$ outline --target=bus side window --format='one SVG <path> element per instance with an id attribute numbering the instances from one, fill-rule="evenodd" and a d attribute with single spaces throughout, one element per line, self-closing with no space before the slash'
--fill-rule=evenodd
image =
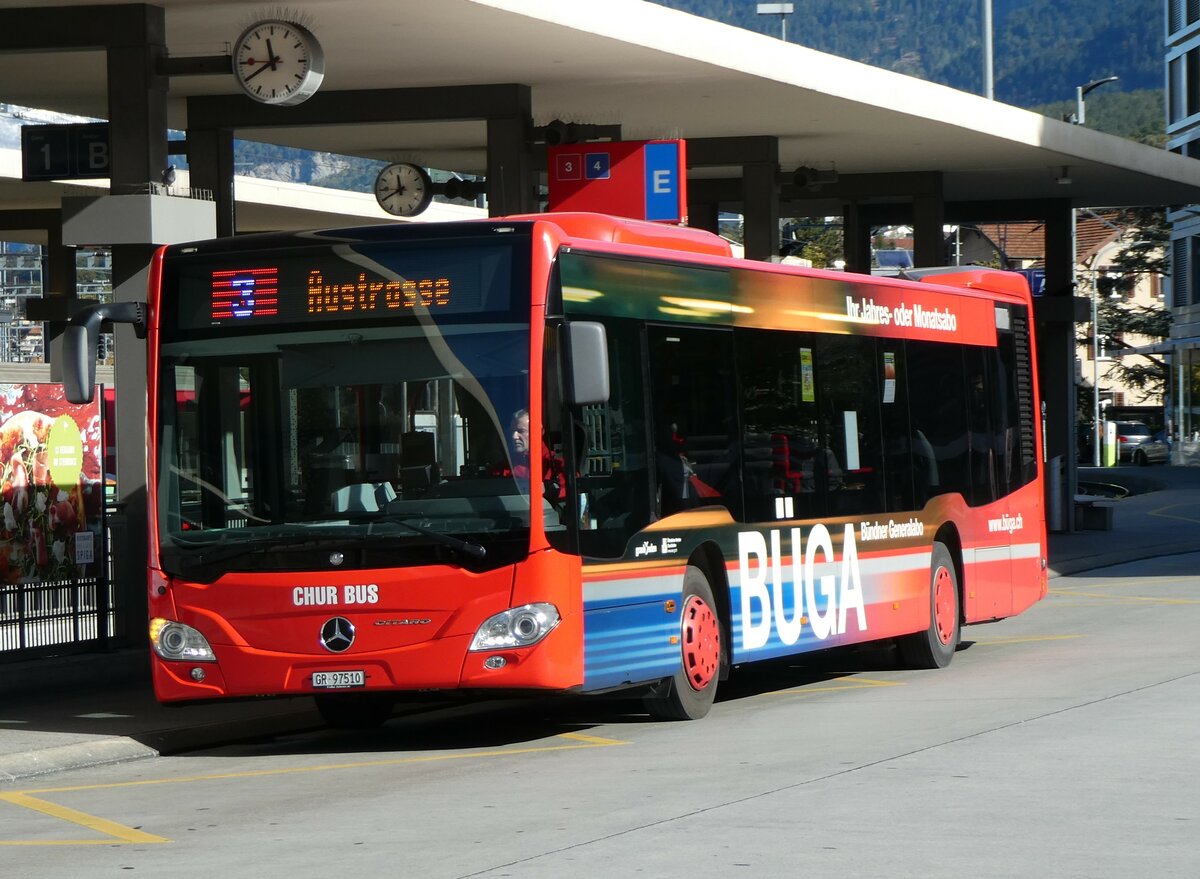
<path id="1" fill-rule="evenodd" d="M 884 509 L 883 490 L 883 444 L 880 425 L 881 383 L 876 367 L 876 341 L 872 337 L 823 335 L 818 338 L 814 354 L 817 389 L 823 441 L 817 464 L 825 470 L 829 493 L 828 512 L 833 515 L 872 513 Z"/>
<path id="2" fill-rule="evenodd" d="M 813 518 L 824 511 L 825 477 L 818 482 L 816 462 L 819 450 L 817 412 L 812 360 L 813 334 L 742 329 L 735 334 L 743 408 L 743 477 L 746 521 L 769 521 L 777 518 L 779 505 L 786 511 L 789 502 L 794 518 Z"/>
<path id="3" fill-rule="evenodd" d="M 915 508 L 913 483 L 915 469 L 913 456 L 914 450 L 909 424 L 909 388 L 904 345 L 901 341 L 881 339 L 878 344 L 878 374 L 882 376 L 881 406 L 884 447 L 885 480 L 884 485 L 886 508 L 888 512 L 908 511 Z"/>
<path id="4" fill-rule="evenodd" d="M 610 370 L 610 397 L 608 403 L 582 407 L 571 415 L 577 492 L 580 553 L 586 557 L 617 558 L 622 556 L 631 538 L 651 522 L 650 445 L 645 418 L 647 387 L 642 368 L 641 332 L 637 322 L 614 320 L 606 323 Z"/>
<path id="5" fill-rule="evenodd" d="M 971 490 L 968 501 L 975 506 L 990 503 L 998 497 L 996 468 L 996 452 L 992 423 L 998 414 L 992 404 L 992 397 L 1000 389 L 991 381 L 986 358 L 993 353 L 990 348 L 966 347 L 964 351 L 966 374 L 968 437 L 970 464 Z"/>
<path id="6" fill-rule="evenodd" d="M 967 406 L 962 348 L 958 345 L 909 341 L 906 345 L 906 360 L 909 377 L 913 462 L 917 506 L 921 507 L 931 498 L 941 494 L 957 492 L 970 497 L 970 482 L 968 465 Z"/>
<path id="7" fill-rule="evenodd" d="M 652 326 L 647 329 L 651 378 L 651 404 L 654 427 L 658 515 L 666 516 L 684 509 L 702 506 L 725 506 L 736 520 L 742 517 L 741 441 L 734 387 L 733 334 L 726 330 Z"/>

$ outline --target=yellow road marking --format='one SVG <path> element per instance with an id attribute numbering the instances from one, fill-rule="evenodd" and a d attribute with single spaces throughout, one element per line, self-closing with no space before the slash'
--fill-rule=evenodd
<path id="1" fill-rule="evenodd" d="M 1070 590 L 1057 590 L 1051 590 L 1052 594 L 1076 597 L 1096 598 L 1112 602 L 1145 602 L 1172 605 L 1179 605 L 1200 604 L 1200 599 L 1183 599 L 1136 596 L 1111 595 L 1095 592 L 1089 592 Z"/>
<path id="2" fill-rule="evenodd" d="M 166 843 L 170 840 L 76 810 L 39 799 L 22 792 L 0 793 L 0 800 L 104 834 L 106 838 L 77 840 L 22 840 L 12 841 L 0 840 L 0 846 L 75 845 L 151 844 Z"/>
<path id="3" fill-rule="evenodd" d="M 991 646 L 1038 642 L 1074 639 L 1084 637 L 1083 635 L 1054 635 L 1050 636 L 1035 636 L 1006 638 L 991 640 L 972 640 L 972 644 L 980 646 Z"/>
<path id="4" fill-rule="evenodd" d="M 803 696 L 811 694 L 827 692 L 837 692 L 858 689 L 864 689 L 897 686 L 902 686 L 903 682 L 863 678 L 856 678 L 850 683 L 829 686 L 813 687 L 803 686 L 797 689 L 772 691 L 759 694 L 765 696 Z"/>
<path id="5" fill-rule="evenodd" d="M 628 742 L 612 739 L 590 736 L 579 733 L 564 733 L 557 736 L 561 738 L 570 739 L 593 745 L 602 746 L 606 746 L 628 744 Z"/>
<path id="6" fill-rule="evenodd" d="M 36 789 L 0 794 L 0 799 L 107 834 L 109 838 L 94 840 L 0 841 L 0 846 L 74 845 L 113 844 L 115 840 L 122 843 L 164 843 L 170 840 L 38 799 L 32 795 L 185 783 L 253 778 L 348 769 L 406 765 L 473 758 L 490 758 L 623 745 L 630 742 L 575 733 L 565 733 L 555 736 L 578 743 L 458 754 L 429 755 L 384 760 L 338 763 L 307 767 L 295 767 L 123 782 Z"/>
<path id="7" fill-rule="evenodd" d="M 1166 506 L 1148 512 L 1147 515 L 1190 522 L 1200 522 L 1200 518 L 1193 516 L 1185 516 L 1169 514 L 1163 511 L 1174 509 L 1180 507 L 1186 507 L 1190 509 L 1194 509 L 1194 505 L 1189 503 L 1181 503 Z"/>
<path id="8" fill-rule="evenodd" d="M 226 773 L 98 784 L 35 789 L 20 792 L 26 794 L 44 794 L 159 785 L 191 783 L 206 781 L 228 780 L 362 768 L 375 768 L 477 758 L 492 758 L 630 744 L 626 741 L 598 738 L 572 733 L 565 733 L 555 737 L 575 739 L 580 743 L 456 754 L 428 755 L 380 760 L 324 764 L 316 766 L 253 770 L 244 772 Z"/>

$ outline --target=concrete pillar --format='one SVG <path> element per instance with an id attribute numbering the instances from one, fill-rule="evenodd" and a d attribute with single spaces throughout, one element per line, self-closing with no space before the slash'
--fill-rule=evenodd
<path id="1" fill-rule="evenodd" d="M 162 8 L 145 6 L 141 32 L 130 34 L 131 45 L 110 45 L 107 52 L 107 80 L 111 158 L 111 190 L 115 195 L 145 191 L 148 183 L 159 182 L 167 163 L 167 78 L 157 72 L 160 59 L 165 56 L 165 22 Z M 145 343 L 137 339 L 128 324 L 115 327 L 115 377 L 118 501 L 123 505 L 125 522 L 120 541 L 111 547 L 115 575 L 112 587 L 117 606 L 124 608 L 131 623 L 130 639 L 134 644 L 145 642 L 147 528 L 145 478 L 147 439 L 145 434 L 147 353 Z M 153 245 L 114 245 L 112 279 L 115 302 L 146 299 L 146 276 Z"/>
<path id="2" fill-rule="evenodd" d="M 489 215 L 493 217 L 537 212 L 538 205 L 533 168 L 532 144 L 530 140 L 532 121 L 528 115 L 520 115 L 487 119 L 487 165 L 486 178 Z"/>
<path id="3" fill-rule="evenodd" d="M 745 258 L 768 261 L 779 254 L 779 199 L 778 164 L 762 162 L 743 165 L 743 202 Z"/>
<path id="4" fill-rule="evenodd" d="M 688 202 L 688 227 L 707 230 L 715 233 L 719 232 L 719 205 L 713 202 Z"/>
<path id="5" fill-rule="evenodd" d="M 871 272 L 871 227 L 860 206 L 852 202 L 845 206 L 843 212 L 843 230 L 845 267 L 846 271 L 868 274 Z"/>
<path id="6" fill-rule="evenodd" d="M 1063 468 L 1064 475 L 1058 497 L 1049 496 L 1053 480 L 1047 479 L 1047 515 L 1050 528 L 1062 531 L 1074 530 L 1073 500 L 1077 484 L 1077 466 L 1074 442 L 1076 414 L 1074 367 L 1076 350 L 1074 324 L 1076 318 L 1073 285 L 1073 215 L 1069 202 L 1060 199 L 1047 212 L 1045 219 L 1046 294 L 1035 302 L 1035 309 L 1041 394 L 1045 409 L 1044 425 L 1047 467 L 1057 459 Z"/>
<path id="7" fill-rule="evenodd" d="M 914 195 L 913 204 L 914 246 L 914 264 L 918 267 L 932 267 L 946 264 L 944 241 L 945 208 L 941 188 L 941 174 L 930 175 L 936 177 L 936 193 Z"/>
<path id="8" fill-rule="evenodd" d="M 206 189 L 212 192 L 216 208 L 216 233 L 218 237 L 229 237 L 236 234 L 236 209 L 234 187 L 234 169 L 233 131 L 229 129 L 189 129 L 187 133 L 187 152 L 190 171 L 190 182 L 193 189 Z"/>
<path id="9" fill-rule="evenodd" d="M 77 299 L 76 288 L 77 280 L 75 248 L 63 245 L 61 219 L 47 228 L 48 242 L 43 273 L 43 297 L 62 297 L 65 317 L 73 313 Z M 66 324 L 65 320 L 50 320 L 43 323 L 43 349 L 45 361 L 52 364 L 52 380 L 61 381 L 61 374 L 56 374 L 56 368 L 60 361 L 58 342 Z"/>

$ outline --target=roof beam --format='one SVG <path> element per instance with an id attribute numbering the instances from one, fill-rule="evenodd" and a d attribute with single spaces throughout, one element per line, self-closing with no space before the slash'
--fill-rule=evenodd
<path id="1" fill-rule="evenodd" d="M 0 9 L 0 52 L 34 52 L 109 48 L 116 46 L 135 46 L 149 44 L 162 44 L 165 40 L 165 20 L 162 8 L 145 4 L 117 4 L 119 5 L 58 7 L 48 6 Z"/>
<path id="2" fill-rule="evenodd" d="M 318 92 L 300 105 L 284 107 L 262 105 L 243 95 L 191 97 L 187 99 L 187 129 L 233 129 L 398 122 L 493 119 L 518 116 L 529 117 L 531 113 L 531 94 L 529 86 L 518 84 L 486 84 L 482 85 Z"/>

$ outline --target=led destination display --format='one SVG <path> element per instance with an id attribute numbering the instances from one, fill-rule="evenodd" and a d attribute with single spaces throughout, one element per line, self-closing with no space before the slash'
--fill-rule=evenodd
<path id="1" fill-rule="evenodd" d="M 268 258 L 265 253 L 222 254 L 211 257 L 197 256 L 175 262 L 176 279 L 164 278 L 164 289 L 177 288 L 178 317 L 174 324 L 182 331 L 222 328 L 233 329 L 275 325 L 320 324 L 345 321 L 412 320 L 426 315 L 438 318 L 508 311 L 512 306 L 514 251 L 508 246 L 401 247 L 394 245 L 361 245 L 355 248 L 336 245 L 319 248 L 275 249 Z"/>

